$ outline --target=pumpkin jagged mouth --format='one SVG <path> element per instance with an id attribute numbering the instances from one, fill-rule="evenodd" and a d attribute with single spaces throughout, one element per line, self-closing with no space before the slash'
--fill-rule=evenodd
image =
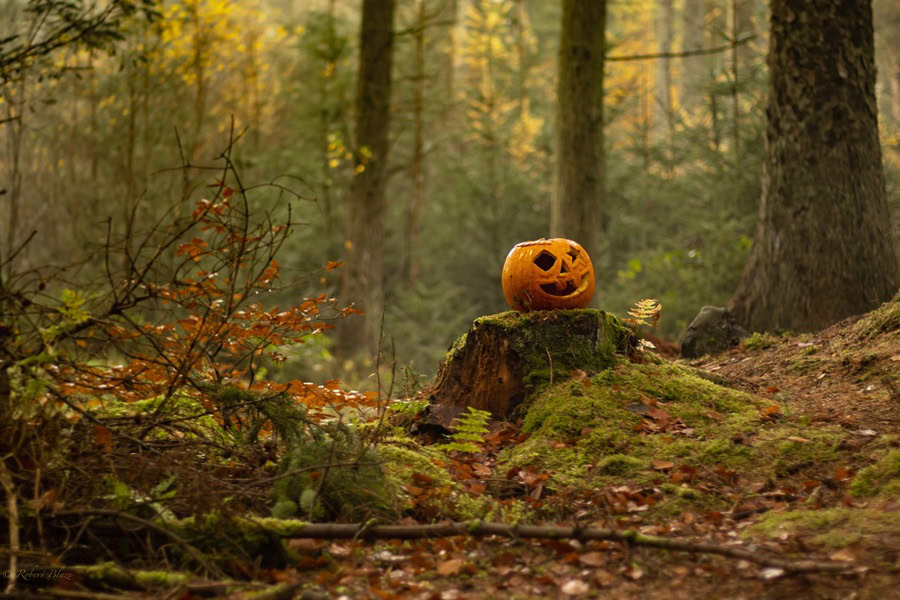
<path id="1" fill-rule="evenodd" d="M 584 277 L 580 285 L 576 287 L 571 281 L 567 281 L 565 286 L 562 290 L 558 289 L 554 283 L 546 284 L 541 284 L 540 289 L 545 293 L 552 296 L 562 297 L 571 295 L 577 292 L 582 291 L 589 285 L 589 277 Z"/>

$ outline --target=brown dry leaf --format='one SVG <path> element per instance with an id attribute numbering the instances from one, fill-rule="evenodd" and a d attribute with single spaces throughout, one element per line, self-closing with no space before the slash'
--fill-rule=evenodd
<path id="1" fill-rule="evenodd" d="M 403 487 L 410 495 L 414 496 L 418 496 L 424 493 L 425 489 L 409 484 L 404 484 Z"/>
<path id="2" fill-rule="evenodd" d="M 411 476 L 412 480 L 416 483 L 420 485 L 429 485 L 434 483 L 434 479 L 428 475 L 420 472 L 413 472 Z"/>
<path id="3" fill-rule="evenodd" d="M 723 420 L 725 416 L 721 413 L 714 411 L 709 411 L 707 414 L 708 417 L 717 421 L 719 421 Z"/>
<path id="4" fill-rule="evenodd" d="M 890 357 L 890 360 L 896 362 L 900 361 L 900 354 L 896 355 L 894 355 Z"/>
<path id="5" fill-rule="evenodd" d="M 100 446 L 106 451 L 108 452 L 112 450 L 112 432 L 106 427 L 99 424 L 95 424 L 93 429 L 96 442 Z"/>
<path id="6" fill-rule="evenodd" d="M 652 468 L 656 470 L 663 471 L 673 468 L 675 465 L 673 462 L 664 460 L 651 460 L 650 463 Z"/>
<path id="7" fill-rule="evenodd" d="M 603 552 L 593 551 L 582 554 L 578 557 L 578 561 L 584 565 L 596 567 L 603 565 L 607 562 L 607 553 Z"/>
<path id="8" fill-rule="evenodd" d="M 809 443 L 810 441 L 808 439 L 796 436 L 791 436 L 787 437 L 788 440 L 800 443 Z"/>
<path id="9" fill-rule="evenodd" d="M 481 463 L 477 463 L 473 465 L 473 470 L 476 475 L 480 477 L 489 477 L 492 472 L 491 468 Z"/>
<path id="10" fill-rule="evenodd" d="M 287 541 L 287 545 L 289 549 L 303 554 L 316 554 L 324 544 L 321 540 L 300 538 L 292 538 Z"/>
<path id="11" fill-rule="evenodd" d="M 855 553 L 849 548 L 844 548 L 830 554 L 829 557 L 832 560 L 836 561 L 849 562 L 853 562 L 856 558 Z"/>
<path id="12" fill-rule="evenodd" d="M 578 596 L 587 594 L 590 590 L 590 586 L 584 581 L 576 579 L 571 579 L 561 586 L 561 592 L 567 595 Z"/>
<path id="13" fill-rule="evenodd" d="M 582 382 L 589 378 L 585 371 L 579 369 L 575 369 L 571 377 L 572 380 L 578 382 Z"/>
<path id="14" fill-rule="evenodd" d="M 350 546 L 344 544 L 332 543 L 328 548 L 328 553 L 333 556 L 343 558 L 350 556 L 352 550 Z"/>
<path id="15" fill-rule="evenodd" d="M 644 574 L 643 570 L 636 565 L 632 565 L 624 574 L 624 576 L 634 581 L 640 579 Z"/>
<path id="16" fill-rule="evenodd" d="M 461 558 L 457 558 L 444 561 L 437 565 L 436 570 L 439 575 L 444 576 L 456 575 L 461 571 L 465 563 L 465 560 Z"/>

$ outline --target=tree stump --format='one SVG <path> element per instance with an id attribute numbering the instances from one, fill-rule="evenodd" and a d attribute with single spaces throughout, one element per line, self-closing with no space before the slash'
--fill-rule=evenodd
<path id="1" fill-rule="evenodd" d="M 425 393 L 430 403 L 426 423 L 447 428 L 458 414 L 468 407 L 489 411 L 496 419 L 509 419 L 534 391 L 543 385 L 563 380 L 579 369 L 589 375 L 614 366 L 617 354 L 627 354 L 633 350 L 636 341 L 635 334 L 616 317 L 597 309 L 538 311 L 524 314 L 512 311 L 475 319 L 471 329 L 452 345 L 432 385 Z"/>

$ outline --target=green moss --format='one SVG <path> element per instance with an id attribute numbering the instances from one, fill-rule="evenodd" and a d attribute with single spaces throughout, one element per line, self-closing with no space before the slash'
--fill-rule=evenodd
<path id="1" fill-rule="evenodd" d="M 378 454 L 383 461 L 382 468 L 395 487 L 399 487 L 406 483 L 410 483 L 414 473 L 421 473 L 432 479 L 435 485 L 450 486 L 456 486 L 449 473 L 435 464 L 436 460 L 446 460 L 445 456 L 433 447 L 421 446 L 411 438 L 399 436 L 384 439 L 377 447 Z"/>
<path id="2" fill-rule="evenodd" d="M 630 475 L 639 470 L 646 467 L 646 462 L 639 459 L 621 454 L 613 454 L 602 459 L 596 466 L 596 470 L 601 473 L 611 475 L 625 476 Z"/>
<path id="3" fill-rule="evenodd" d="M 549 488 L 589 489 L 632 482 L 643 485 L 659 485 L 659 479 L 669 477 L 653 469 L 651 461 L 661 459 L 707 471 L 719 466 L 759 480 L 788 476 L 807 466 L 825 464 L 838 458 L 838 444 L 846 435 L 838 426 L 811 426 L 788 415 L 774 422 L 761 420 L 760 410 L 770 402 L 703 379 L 692 369 L 672 364 L 639 364 L 623 361 L 614 368 L 597 373 L 586 387 L 581 381 L 563 381 L 544 388 L 531 403 L 522 427 L 531 436 L 501 454 L 498 467 L 523 466 L 550 473 Z M 730 504 L 726 498 L 709 494 L 693 495 L 679 487 L 669 490 L 671 496 L 650 509 L 647 516 L 679 514 L 682 510 L 722 510 Z M 656 415 L 678 425 L 673 430 L 650 434 L 641 431 L 643 422 L 655 423 L 642 414 L 653 408 L 663 412 Z"/>
<path id="4" fill-rule="evenodd" d="M 900 449 L 894 449 L 882 453 L 874 464 L 861 470 L 854 479 L 850 486 L 850 493 L 857 497 L 870 497 L 878 495 L 895 498 L 900 497 Z"/>
<path id="5" fill-rule="evenodd" d="M 792 363 L 787 369 L 789 372 L 801 374 L 808 374 L 820 369 L 826 362 L 825 360 L 818 358 L 814 358 L 810 356 L 804 356 Z"/>
<path id="6" fill-rule="evenodd" d="M 894 332 L 900 329 L 900 292 L 898 292 L 891 301 L 884 303 L 877 309 L 869 313 L 853 325 L 850 330 L 852 337 L 859 341 L 868 340 L 884 333 Z"/>
<path id="7" fill-rule="evenodd" d="M 183 585 L 195 579 L 194 575 L 178 572 L 128 569 L 124 569 L 112 562 L 102 562 L 94 565 L 78 566 L 67 566 L 64 570 L 73 572 L 86 579 L 103 581 L 107 584 L 116 584 L 131 589 L 136 584 L 140 587 L 148 589 Z"/>
<path id="8" fill-rule="evenodd" d="M 767 332 L 755 332 L 743 340 L 743 347 L 748 350 L 760 350 L 769 348 L 777 344 L 779 340 L 778 337 Z"/>
<path id="9" fill-rule="evenodd" d="M 823 510 L 798 510 L 782 512 L 770 512 L 761 517 L 759 521 L 744 532 L 744 537 L 752 537 L 759 536 L 776 538 L 786 533 L 793 534 L 811 534 L 810 543 L 830 548 L 839 548 L 858 542 L 867 536 L 879 536 L 885 534 L 895 536 L 900 533 L 900 525 L 893 511 L 870 508 L 859 509 L 847 508 L 835 508 Z"/>
<path id="10" fill-rule="evenodd" d="M 593 374 L 616 365 L 616 353 L 634 347 L 635 339 L 633 332 L 617 317 L 601 310 L 590 309 L 524 312 L 509 311 L 476 319 L 469 334 L 480 328 L 501 330 L 512 345 L 511 349 L 523 364 L 521 370 L 528 392 L 535 393 L 542 383 L 563 380 L 576 368 Z M 457 354 L 468 335 L 453 344 L 448 360 Z"/>

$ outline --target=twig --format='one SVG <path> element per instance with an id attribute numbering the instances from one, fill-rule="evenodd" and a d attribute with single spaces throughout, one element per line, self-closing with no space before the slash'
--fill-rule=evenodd
<path id="1" fill-rule="evenodd" d="M 382 525 L 367 527 L 363 524 L 343 524 L 337 523 L 305 524 L 282 536 L 289 538 L 351 539 L 358 537 L 364 539 L 414 539 L 457 536 L 461 535 L 472 536 L 494 535 L 512 538 L 534 538 L 618 541 L 631 545 L 702 554 L 712 554 L 745 560 L 760 565 L 780 568 L 789 573 L 830 572 L 848 573 L 853 571 L 854 565 L 808 560 L 795 561 L 762 555 L 750 550 L 716 544 L 645 535 L 633 530 L 618 531 L 609 529 L 548 526 L 508 525 L 497 523 L 486 523 L 477 521 L 415 526 Z"/>
<path id="2" fill-rule="evenodd" d="M 719 53 L 747 43 L 756 37 L 754 34 L 749 36 L 735 40 L 727 45 L 723 45 L 711 48 L 694 50 L 681 52 L 675 52 L 648 54 L 617 56 L 605 56 L 604 61 L 622 61 L 643 60 L 669 58 L 680 58 Z"/>
<path id="3" fill-rule="evenodd" d="M 151 529 L 167 537 L 182 547 L 202 567 L 210 574 L 224 579 L 224 574 L 216 567 L 208 562 L 196 548 L 177 534 L 163 526 L 148 520 L 120 511 L 104 509 L 84 509 L 80 510 L 61 511 L 54 513 L 51 518 L 61 518 L 75 516 L 88 516 L 107 517 L 129 521 L 136 523 L 146 528 Z"/>
<path id="4" fill-rule="evenodd" d="M 10 553 L 9 562 L 8 582 L 5 589 L 5 593 L 14 593 L 16 582 L 18 551 L 19 552 L 20 546 L 17 499 L 15 487 L 11 476 L 4 462 L 0 462 L 0 484 L 3 488 L 7 499 L 6 507 L 8 520 Z"/>

